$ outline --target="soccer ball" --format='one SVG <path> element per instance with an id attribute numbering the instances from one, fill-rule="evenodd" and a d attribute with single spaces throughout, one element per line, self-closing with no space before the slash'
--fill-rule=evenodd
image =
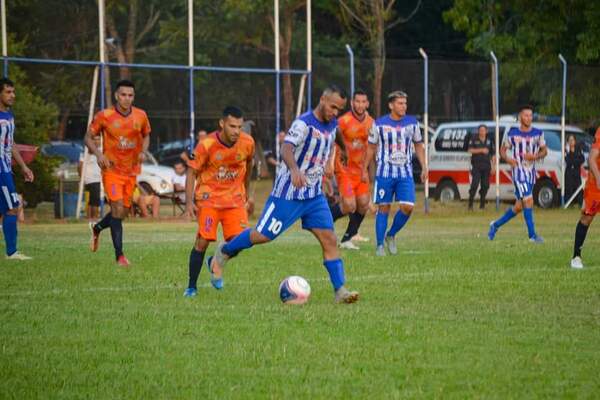
<path id="1" fill-rule="evenodd" d="M 281 301 L 286 304 L 303 304 L 308 301 L 311 291 L 309 283 L 303 278 L 299 276 L 291 276 L 284 279 L 279 286 L 279 293 Z"/>

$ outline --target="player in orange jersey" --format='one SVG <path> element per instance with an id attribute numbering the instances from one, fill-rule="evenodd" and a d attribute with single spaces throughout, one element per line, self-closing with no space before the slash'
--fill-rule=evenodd
<path id="1" fill-rule="evenodd" d="M 336 148 L 335 175 L 341 199 L 340 203 L 333 205 L 331 210 L 334 221 L 345 215 L 349 215 L 349 223 L 340 243 L 340 248 L 353 249 L 359 249 L 351 240 L 358 232 L 360 226 L 369 207 L 369 184 L 368 177 L 363 177 L 362 172 L 366 154 L 368 134 L 374 119 L 368 115 L 369 100 L 366 92 L 357 89 L 352 96 L 351 109 L 338 119 L 338 132 L 342 135 L 347 153 L 347 162 L 345 166 L 340 159 L 341 152 Z"/>
<path id="2" fill-rule="evenodd" d="M 102 183 L 111 208 L 110 212 L 100 221 L 96 224 L 90 223 L 91 237 L 90 247 L 93 252 L 97 251 L 99 243 L 99 236 L 102 230 L 110 227 L 117 263 L 125 268 L 131 264 L 124 255 L 122 241 L 123 235 L 122 220 L 128 215 L 133 193 L 136 183 L 136 177 L 141 171 L 141 165 L 145 158 L 145 154 L 149 145 L 149 136 L 151 129 L 147 115 L 144 111 L 132 106 L 135 95 L 135 86 L 131 81 L 123 80 L 117 83 L 115 94 L 116 106 L 101 111 L 96 114 L 85 136 L 85 142 L 92 154 L 96 155 L 100 167 L 102 171 Z M 103 151 L 100 151 L 93 141 L 93 136 L 102 135 L 103 141 Z"/>
<path id="3" fill-rule="evenodd" d="M 575 234 L 574 253 L 571 262 L 571 267 L 577 269 L 583 268 L 583 264 L 581 258 L 581 249 L 583 246 L 589 226 L 592 222 L 595 216 L 600 210 L 600 128 L 598 128 L 595 134 L 595 141 L 591 148 L 589 156 L 589 170 L 588 179 L 585 186 L 584 193 L 584 206 L 581 217 L 577 225 Z"/>
<path id="4" fill-rule="evenodd" d="M 222 117 L 219 122 L 220 130 L 210 134 L 198 143 L 194 151 L 194 158 L 189 164 L 186 185 L 186 199 L 192 199 L 195 191 L 195 203 L 188 200 L 186 210 L 188 215 L 193 215 L 195 205 L 198 209 L 198 230 L 194 246 L 189 257 L 189 284 L 184 293 L 185 298 L 197 296 L 197 281 L 203 262 L 205 253 L 210 243 L 217 239 L 217 229 L 219 222 L 222 226 L 224 238 L 228 241 L 242 232 L 248 226 L 247 204 L 254 202 L 249 197 L 249 186 L 256 143 L 250 135 L 242 131 L 243 117 L 242 111 L 238 107 L 229 106 L 224 109 Z M 210 280 L 216 289 L 222 289 L 222 280 Z"/>

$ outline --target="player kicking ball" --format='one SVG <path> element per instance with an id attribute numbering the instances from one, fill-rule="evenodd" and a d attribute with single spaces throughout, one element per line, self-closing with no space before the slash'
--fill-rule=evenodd
<path id="1" fill-rule="evenodd" d="M 253 202 L 248 196 L 255 146 L 254 140 L 249 134 L 242 132 L 243 118 L 242 111 L 236 107 L 229 106 L 225 108 L 219 123 L 220 130 L 212 133 L 198 143 L 194 151 L 194 159 L 190 161 L 186 181 L 186 199 L 193 199 L 195 187 L 195 202 L 187 201 L 186 212 L 190 217 L 194 215 L 194 204 L 198 212 L 198 229 L 194 246 L 189 256 L 189 282 L 184 294 L 185 298 L 197 296 L 197 282 L 208 246 L 217 239 L 217 227 L 221 223 L 225 240 L 230 240 L 248 227 L 247 206 Z M 210 279 L 216 289 L 222 289 L 222 279 Z"/>
<path id="2" fill-rule="evenodd" d="M 132 106 L 135 95 L 135 86 L 131 81 L 124 80 L 117 82 L 115 94 L 116 106 L 101 111 L 96 114 L 85 136 L 85 142 L 91 153 L 96 156 L 101 169 L 103 186 L 110 205 L 110 211 L 98 224 L 90 223 L 91 236 L 90 248 L 93 253 L 98 250 L 100 233 L 106 228 L 110 228 L 117 264 L 122 267 L 129 267 L 130 263 L 123 253 L 123 233 L 122 220 L 128 215 L 132 202 L 132 197 L 136 184 L 136 177 L 141 171 L 141 165 L 145 159 L 145 153 L 149 147 L 151 127 L 146 113 L 142 110 Z M 103 152 L 96 145 L 92 137 L 102 135 L 103 141 Z"/>
<path id="3" fill-rule="evenodd" d="M 346 97 L 341 88 L 332 85 L 323 91 L 318 106 L 295 120 L 286 135 L 281 150 L 282 165 L 277 174 L 273 188 L 255 228 L 247 229 L 230 241 L 217 247 L 214 257 L 210 257 L 207 261 L 210 266 L 213 281 L 222 280 L 223 269 L 228 260 L 247 248 L 274 240 L 300 218 L 303 229 L 309 230 L 317 239 L 321 245 L 324 259 L 323 263 L 329 274 L 337 303 L 352 303 L 358 300 L 359 294 L 346 288 L 343 262 L 340 258 L 334 228 L 332 216 L 322 190 L 322 180 L 326 166 L 333 165 L 333 149 L 337 124 L 336 117 L 346 104 Z"/>
<path id="4" fill-rule="evenodd" d="M 12 161 L 13 157 L 21 169 L 26 182 L 33 182 L 34 178 L 33 172 L 27 167 L 17 149 L 13 148 L 14 142 L 15 123 L 13 114 L 10 110 L 14 103 L 15 99 L 15 90 L 14 83 L 10 80 L 6 78 L 0 78 L 0 214 L 2 217 L 2 230 L 6 246 L 6 260 L 15 260 L 20 261 L 31 260 L 31 258 L 22 253 L 17 250 L 17 220 L 19 205 L 19 197 L 16 191 L 12 170 Z"/>
<path id="5" fill-rule="evenodd" d="M 366 92 L 357 89 L 352 96 L 351 110 L 338 118 L 338 133 L 343 140 L 347 154 L 347 162 L 345 166 L 341 159 L 341 152 L 336 152 L 335 163 L 335 176 L 340 192 L 341 202 L 333 204 L 331 211 L 334 221 L 345 215 L 349 215 L 349 222 L 345 233 L 340 242 L 340 248 L 354 250 L 360 249 L 351 240 L 357 233 L 369 207 L 369 181 L 368 176 L 364 177 L 362 171 L 366 156 L 367 143 L 369 131 L 373 123 L 373 118 L 368 115 L 369 100 Z"/>
<path id="6" fill-rule="evenodd" d="M 574 252 L 571 262 L 571 267 L 577 269 L 582 269 L 584 266 L 581 257 L 581 250 L 585 241 L 589 227 L 597 213 L 600 212 L 600 128 L 598 128 L 595 134 L 595 141 L 591 148 L 589 156 L 589 174 L 584 191 L 584 206 L 581 217 L 577 225 L 575 233 Z"/>
<path id="7" fill-rule="evenodd" d="M 388 105 L 390 113 L 377 119 L 369 132 L 367 155 L 363 168 L 363 176 L 367 179 L 368 173 L 367 168 L 376 153 L 376 176 L 373 190 L 374 202 L 377 206 L 376 225 L 376 235 L 377 239 L 376 256 L 386 256 L 384 242 L 387 246 L 389 253 L 393 255 L 397 254 L 396 235 L 407 223 L 413 210 L 415 201 L 415 188 L 412 167 L 413 145 L 418 159 L 422 166 L 426 165 L 423 140 L 418 122 L 414 116 L 407 115 L 407 94 L 402 91 L 394 91 L 388 95 Z M 392 202 L 397 202 L 400 208 L 395 214 L 391 228 L 386 232 Z M 421 175 L 423 182 L 427 176 L 427 170 L 423 168 Z"/>
<path id="8" fill-rule="evenodd" d="M 543 131 L 532 127 L 533 115 L 533 107 L 529 105 L 520 107 L 519 114 L 520 126 L 511 128 L 505 135 L 500 151 L 500 155 L 512 168 L 512 178 L 515 188 L 516 201 L 514 206 L 508 209 L 502 217 L 490 223 L 488 234 L 489 240 L 493 240 L 499 228 L 522 211 L 527 228 L 529 240 L 533 243 L 544 243 L 543 238 L 536 233 L 533 217 L 533 190 L 536 180 L 536 161 L 543 159 L 548 154 Z"/>

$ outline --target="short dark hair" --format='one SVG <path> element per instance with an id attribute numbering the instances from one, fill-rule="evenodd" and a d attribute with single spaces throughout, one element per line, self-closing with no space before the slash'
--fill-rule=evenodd
<path id="1" fill-rule="evenodd" d="M 129 80 L 124 79 L 117 82 L 115 90 L 116 92 L 121 87 L 130 87 L 134 89 L 135 91 L 135 86 L 133 82 Z"/>
<path id="2" fill-rule="evenodd" d="M 229 106 L 225 107 L 222 114 L 222 117 L 225 118 L 229 116 L 236 118 L 243 118 L 243 113 L 241 109 L 235 106 Z"/>
<path id="3" fill-rule="evenodd" d="M 484 124 L 480 124 L 477 129 L 478 132 L 482 127 L 486 129 L 486 130 L 488 129 L 486 125 Z"/>
<path id="4" fill-rule="evenodd" d="M 529 104 L 524 104 L 519 107 L 519 113 L 523 111 L 524 110 L 531 110 L 533 113 L 534 109 L 533 105 Z"/>
<path id="5" fill-rule="evenodd" d="M 330 84 L 324 89 L 322 94 L 323 96 L 337 93 L 342 99 L 347 99 L 347 95 L 345 91 L 339 86 L 335 84 Z"/>
<path id="6" fill-rule="evenodd" d="M 408 98 L 408 96 L 406 92 L 399 90 L 395 90 L 388 94 L 388 103 L 391 103 L 398 98 Z"/>
<path id="7" fill-rule="evenodd" d="M 352 96 L 353 100 L 357 95 L 363 95 L 368 97 L 368 95 L 366 91 L 362 89 L 359 88 L 355 90 Z"/>
<path id="8" fill-rule="evenodd" d="M 174 162 L 173 166 L 180 164 L 184 166 L 186 166 L 186 163 L 180 158 L 179 158 Z"/>
<path id="9" fill-rule="evenodd" d="M 14 83 L 9 79 L 6 77 L 2 77 L 4 78 L 0 78 L 0 93 L 6 87 L 14 87 Z"/>

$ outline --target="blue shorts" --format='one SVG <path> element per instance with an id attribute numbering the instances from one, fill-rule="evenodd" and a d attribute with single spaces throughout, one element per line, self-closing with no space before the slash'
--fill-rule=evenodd
<path id="1" fill-rule="evenodd" d="M 5 214 L 9 210 L 18 208 L 20 204 L 18 194 L 17 194 L 12 173 L 1 172 L 0 175 L 0 214 Z"/>
<path id="2" fill-rule="evenodd" d="M 515 192 L 515 196 L 517 200 L 522 200 L 524 199 L 532 196 L 533 192 L 534 183 L 532 182 L 524 182 L 514 181 Z"/>
<path id="3" fill-rule="evenodd" d="M 390 178 L 376 177 L 374 186 L 373 201 L 376 204 L 390 204 L 396 202 L 406 204 L 414 205 L 415 201 L 415 185 L 412 177 L 400 178 Z"/>
<path id="4" fill-rule="evenodd" d="M 334 225 L 332 215 L 327 203 L 325 196 L 321 195 L 311 199 L 305 200 L 290 200 L 274 197 L 271 195 L 268 199 L 256 227 L 257 231 L 272 240 L 277 237 L 292 225 L 300 218 L 302 222 L 302 228 L 307 230 L 314 229 L 323 229 L 334 230 Z"/>

